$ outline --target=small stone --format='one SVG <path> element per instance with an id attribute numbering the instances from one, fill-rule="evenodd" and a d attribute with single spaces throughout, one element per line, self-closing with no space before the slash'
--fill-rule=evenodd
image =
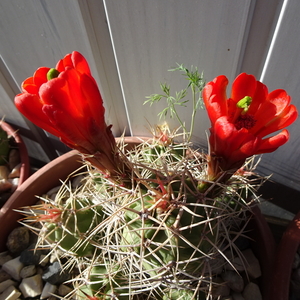
<path id="1" fill-rule="evenodd" d="M 83 175 L 79 175 L 77 176 L 72 180 L 72 184 L 71 185 L 73 189 L 75 189 L 79 187 L 81 184 L 82 186 L 82 180 L 86 177 Z"/>
<path id="2" fill-rule="evenodd" d="M 12 286 L 8 287 L 1 295 L 0 293 L 0 300 L 17 300 L 21 295 L 20 291 L 15 288 L 14 286 Z"/>
<path id="3" fill-rule="evenodd" d="M 7 289 L 8 287 L 12 286 L 16 286 L 16 282 L 10 279 L 7 280 L 0 283 L 0 293 L 1 293 Z"/>
<path id="4" fill-rule="evenodd" d="M 11 253 L 19 253 L 26 249 L 28 247 L 29 243 L 30 236 L 29 233 L 29 229 L 23 226 L 22 227 L 18 227 L 13 230 L 8 237 L 6 245 L 8 249 Z"/>
<path id="5" fill-rule="evenodd" d="M 0 182 L 0 190 L 1 194 L 3 192 L 9 191 L 12 187 L 12 186 L 11 182 L 7 179 L 1 179 Z"/>
<path id="6" fill-rule="evenodd" d="M 48 264 L 50 259 L 49 256 L 50 255 L 45 255 L 43 253 L 40 257 L 40 260 L 39 265 L 43 267 L 47 265 Z"/>
<path id="7" fill-rule="evenodd" d="M 11 276 L 1 268 L 0 271 L 0 283 L 9 279 L 11 279 Z"/>
<path id="8" fill-rule="evenodd" d="M 54 200 L 56 195 L 59 190 L 60 190 L 61 186 L 57 186 L 48 191 L 46 195 L 47 195 L 47 197 L 53 200 Z"/>
<path id="9" fill-rule="evenodd" d="M 65 272 L 63 271 L 59 262 L 54 262 L 53 264 L 49 266 L 45 272 L 42 277 L 44 281 L 48 282 L 54 285 L 57 285 L 62 283 L 70 279 L 70 273 Z"/>
<path id="10" fill-rule="evenodd" d="M 60 284 L 62 285 L 59 285 L 58 291 L 58 295 L 63 296 L 63 297 L 69 294 L 74 290 L 68 286 L 64 284 Z"/>
<path id="11" fill-rule="evenodd" d="M 232 295 L 232 299 L 235 300 L 245 300 L 245 299 L 242 295 L 241 293 L 237 293 L 233 292 Z"/>
<path id="12" fill-rule="evenodd" d="M 230 294 L 230 289 L 226 284 L 221 278 L 217 277 L 214 281 L 213 287 L 212 290 L 212 299 L 218 299 L 229 296 Z"/>
<path id="13" fill-rule="evenodd" d="M 8 180 L 11 184 L 11 192 L 14 192 L 17 188 L 19 184 L 19 178 L 11 178 L 13 179 L 8 179 Z"/>
<path id="14" fill-rule="evenodd" d="M 242 292 L 244 288 L 244 281 L 243 279 L 237 272 L 233 271 L 227 271 L 222 274 L 222 278 L 226 283 L 229 287 L 229 288 L 235 292 Z"/>
<path id="15" fill-rule="evenodd" d="M 30 277 L 36 274 L 36 266 L 34 265 L 29 265 L 24 267 L 23 267 L 20 273 L 21 278 L 25 278 Z"/>
<path id="16" fill-rule="evenodd" d="M 241 272 L 245 271 L 245 262 L 241 259 L 242 258 L 237 256 L 231 259 L 230 258 L 230 263 L 228 262 L 225 266 L 225 270 L 228 270 Z"/>
<path id="17" fill-rule="evenodd" d="M 20 256 L 20 261 L 26 265 L 38 265 L 40 261 L 40 259 L 42 252 L 41 250 L 35 249 L 35 244 L 31 244 L 28 248 L 23 251 L 22 252 Z"/>
<path id="18" fill-rule="evenodd" d="M 6 166 L 0 165 L 0 180 L 4 180 L 3 179 L 7 180 L 9 175 L 9 170 Z"/>
<path id="19" fill-rule="evenodd" d="M 210 272 L 214 274 L 219 275 L 222 273 L 225 264 L 225 259 L 224 257 L 220 255 L 219 257 L 213 258 L 208 261 L 208 265 L 209 265 L 207 273 L 211 273 Z"/>
<path id="20" fill-rule="evenodd" d="M 1 266 L 8 261 L 14 258 L 10 255 L 9 255 L 7 251 L 4 252 L 0 253 L 0 266 Z"/>
<path id="21" fill-rule="evenodd" d="M 24 298 L 31 297 L 35 297 L 39 295 L 41 295 L 43 288 L 43 284 L 41 275 L 37 274 L 37 275 L 23 279 L 19 287 L 24 297 Z"/>
<path id="22" fill-rule="evenodd" d="M 248 249 L 242 252 L 242 253 L 246 262 L 246 268 L 247 274 L 251 277 L 256 279 L 262 275 L 260 265 L 258 260 L 255 256 L 251 249 Z"/>
<path id="23" fill-rule="evenodd" d="M 19 164 L 15 166 L 10 173 L 9 172 L 8 178 L 16 178 L 20 177 L 21 164 Z"/>
<path id="24" fill-rule="evenodd" d="M 21 257 L 17 257 L 11 260 L 6 262 L 2 267 L 3 270 L 10 275 L 11 275 L 11 277 L 18 281 L 21 280 L 20 273 L 21 269 L 24 267 L 23 263 L 21 263 L 19 259 Z"/>
<path id="25" fill-rule="evenodd" d="M 41 295 L 40 299 L 45 299 L 49 297 L 54 294 L 57 288 L 56 286 L 51 284 L 48 282 L 47 282 L 44 287 Z"/>
<path id="26" fill-rule="evenodd" d="M 262 296 L 259 288 L 257 284 L 251 282 L 246 285 L 244 290 L 242 294 L 245 300 L 262 300 Z"/>

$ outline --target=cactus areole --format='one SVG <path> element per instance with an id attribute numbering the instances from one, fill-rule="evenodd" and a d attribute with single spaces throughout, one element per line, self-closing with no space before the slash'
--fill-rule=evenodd
<path id="1" fill-rule="evenodd" d="M 75 281 L 74 291 L 86 299 L 214 299 L 218 280 L 218 270 L 231 260 L 226 253 L 240 253 L 235 241 L 244 234 L 245 225 L 249 220 L 249 204 L 258 201 L 255 191 L 261 180 L 252 178 L 255 161 L 253 155 L 273 151 L 286 142 L 289 136 L 285 127 L 293 123 L 297 116 L 297 110 L 290 102 L 290 98 L 285 91 L 279 90 L 269 93 L 266 87 L 252 76 L 243 73 L 237 77 L 233 84 L 231 97 L 227 99 L 225 91 L 228 81 L 225 76 L 219 76 L 204 86 L 203 97 L 211 123 L 208 154 L 194 149 L 184 123 L 173 135 L 167 127 L 157 127 L 153 139 L 144 139 L 134 147 L 130 147 L 121 139 L 116 143 L 111 131 L 111 126 L 106 125 L 102 98 L 85 58 L 77 52 L 73 52 L 58 62 L 54 69 L 42 67 L 22 84 L 23 92 L 15 97 L 15 103 L 20 112 L 37 125 L 60 138 L 62 142 L 79 151 L 87 165 L 87 170 L 80 186 L 72 190 L 67 182 L 58 193 L 55 199 L 44 199 L 45 203 L 39 206 L 33 220 L 42 223 L 42 228 L 39 232 L 41 245 L 45 243 L 51 244 L 53 251 L 59 251 L 68 261 L 64 268 L 78 267 L 80 272 Z M 196 92 L 202 94 L 201 76 L 180 66 L 179 69 L 185 71 L 196 104 Z M 178 116 L 174 108 L 187 92 L 177 93 L 179 100 L 171 97 L 167 85 L 162 85 L 172 112 Z M 273 137 L 265 137 L 278 130 L 283 130 Z M 161 99 L 155 95 L 152 99 Z"/>

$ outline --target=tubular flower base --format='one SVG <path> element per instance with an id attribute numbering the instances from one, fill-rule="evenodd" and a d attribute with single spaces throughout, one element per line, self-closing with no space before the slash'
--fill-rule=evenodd
<path id="1" fill-rule="evenodd" d="M 296 107 L 290 104 L 290 97 L 284 90 L 278 89 L 270 93 L 264 84 L 256 80 L 254 76 L 242 73 L 233 82 L 230 99 L 226 95 L 226 88 L 228 84 L 228 79 L 222 75 L 217 77 L 212 81 L 207 83 L 203 91 L 203 98 L 211 123 L 209 143 L 210 151 L 208 161 L 208 180 L 216 180 L 223 175 L 225 180 L 229 177 L 223 173 L 232 174 L 241 167 L 247 158 L 253 155 L 272 152 L 287 142 L 289 138 L 289 133 L 285 128 L 294 122 L 298 115 Z M 281 129 L 285 129 L 279 133 L 270 137 L 265 137 L 270 134 Z"/>
<path id="2" fill-rule="evenodd" d="M 43 67 L 39 68 L 32 77 L 25 80 L 22 84 L 22 88 L 23 92 L 15 97 L 15 104 L 19 111 L 32 122 L 43 129 L 58 137 L 68 146 L 79 151 L 87 157 L 84 157 L 103 173 L 113 176 L 126 174 L 127 166 L 119 158 L 117 154 L 116 143 L 111 131 L 111 126 L 107 126 L 105 122 L 104 115 L 105 111 L 102 98 L 94 78 L 92 77 L 88 63 L 80 53 L 75 51 L 66 56 L 58 62 L 55 69 Z"/>

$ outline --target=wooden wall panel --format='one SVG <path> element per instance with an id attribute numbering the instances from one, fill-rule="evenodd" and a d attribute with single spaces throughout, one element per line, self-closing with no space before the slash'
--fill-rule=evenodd
<path id="1" fill-rule="evenodd" d="M 248 23 L 252 16 L 254 2 L 234 0 L 216 1 L 207 0 L 201 1 L 190 0 L 186 1 L 169 1 L 154 0 L 150 1 L 128 0 L 121 1 L 104 1 L 111 32 L 119 72 L 132 133 L 134 135 L 143 135 L 148 132 L 147 122 L 154 124 L 158 122 L 157 115 L 165 105 L 150 106 L 142 106 L 146 96 L 160 92 L 159 83 L 169 82 L 174 92 L 180 89 L 185 81 L 182 76 L 166 70 L 183 63 L 188 69 L 192 65 L 197 66 L 200 71 L 204 71 L 205 79 L 210 80 L 220 74 L 225 74 L 231 79 L 235 77 L 241 56 L 243 56 L 244 44 L 248 34 Z M 206 137 L 205 132 L 209 125 L 205 111 L 200 111 L 196 122 L 195 137 L 201 144 L 206 144 Z M 190 108 L 180 110 L 182 119 L 189 123 L 191 112 Z M 177 126 L 177 122 L 167 121 L 173 126 Z"/>
<path id="2" fill-rule="evenodd" d="M 164 104 L 151 107 L 142 105 L 147 95 L 160 92 L 159 83 L 170 83 L 174 93 L 182 88 L 184 80 L 180 74 L 167 71 L 178 63 L 188 68 L 192 65 L 203 71 L 206 80 L 212 80 L 216 75 L 224 74 L 232 81 L 239 72 L 252 73 L 269 86 L 270 90 L 284 87 L 291 95 L 295 104 L 299 107 L 299 45 L 299 13 L 300 5 L 298 0 L 151 0 L 146 1 L 136 0 L 84 0 L 1 0 L 0 5 L 0 80 L 0 117 L 6 114 L 10 121 L 28 131 L 41 147 L 37 147 L 35 142 L 31 146 L 36 149 L 30 153 L 41 160 L 51 159 L 56 154 L 51 152 L 50 148 L 63 150 L 56 140 L 51 139 L 23 119 L 15 109 L 12 101 L 22 81 L 33 73 L 41 65 L 54 66 L 57 60 L 73 50 L 82 52 L 90 63 L 93 74 L 99 84 L 105 103 L 108 122 L 114 124 L 114 134 L 119 137 L 125 129 L 125 134 L 140 135 L 150 135 L 149 125 L 160 123 L 157 114 L 164 108 Z M 290 127 L 291 137 L 290 142 L 274 153 L 264 155 L 258 171 L 265 174 L 274 173 L 274 179 L 284 184 L 300 189 L 299 152 L 300 145 L 299 120 Z M 206 146 L 206 134 L 209 124 L 205 111 L 199 111 L 193 139 L 203 146 Z M 179 110 L 182 119 L 188 123 L 191 115 L 191 105 Z M 167 119 L 171 126 L 176 127 L 177 122 Z"/>

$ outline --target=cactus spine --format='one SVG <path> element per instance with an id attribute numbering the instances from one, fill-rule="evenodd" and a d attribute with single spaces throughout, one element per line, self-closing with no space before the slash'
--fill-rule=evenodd
<path id="1" fill-rule="evenodd" d="M 58 251 L 58 256 L 69 258 L 65 268 L 76 265 L 79 267 L 79 274 L 75 281 L 75 290 L 85 299 L 160 299 L 164 300 L 183 299 L 209 299 L 214 285 L 214 263 L 218 258 L 223 257 L 226 250 L 235 251 L 234 240 L 243 232 L 239 226 L 247 207 L 244 196 L 241 192 L 241 185 L 243 192 L 250 186 L 245 177 L 238 175 L 233 177 L 232 182 L 225 185 L 215 183 L 203 192 L 198 186 L 205 178 L 206 159 L 204 155 L 191 149 L 188 143 L 164 145 L 157 141 L 143 143 L 131 150 L 122 149 L 131 165 L 133 172 L 131 185 L 114 183 L 90 167 L 82 185 L 73 192 L 66 184 L 61 190 L 55 200 L 47 200 L 42 206 L 43 214 L 36 213 L 36 218 L 43 226 L 40 232 L 40 243 L 50 243 L 53 251 Z M 211 189 L 217 184 L 218 195 L 212 197 Z"/>

